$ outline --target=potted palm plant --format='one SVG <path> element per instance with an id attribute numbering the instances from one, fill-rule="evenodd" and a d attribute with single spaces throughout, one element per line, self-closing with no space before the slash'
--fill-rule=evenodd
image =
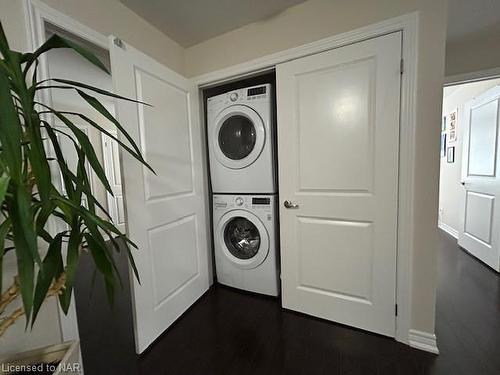
<path id="1" fill-rule="evenodd" d="M 92 194 L 86 162 L 108 192 L 113 193 L 102 166 L 87 135 L 74 124 L 74 118 L 84 122 L 117 141 L 121 147 L 152 171 L 134 141 L 120 124 L 92 94 L 96 93 L 124 100 L 131 100 L 81 82 L 59 79 L 39 80 L 37 73 L 39 58 L 46 52 L 56 48 L 70 48 L 92 64 L 109 73 L 100 60 L 81 46 L 58 35 L 52 35 L 36 52 L 22 53 L 10 49 L 8 42 L 0 23 L 0 292 L 0 336 L 21 317 L 25 317 L 26 329 L 34 325 L 41 306 L 47 298 L 57 298 L 63 311 L 67 313 L 70 304 L 75 276 L 80 256 L 85 253 L 92 257 L 98 272 L 103 275 L 109 300 L 113 302 L 113 295 L 120 278 L 114 262 L 113 252 L 125 248 L 136 277 L 139 278 L 131 252 L 135 245 L 113 223 L 109 215 L 103 217 L 96 214 L 96 208 L 106 211 Z M 81 113 L 59 111 L 37 100 L 42 90 L 74 90 L 91 107 L 113 123 L 123 137 L 117 138 L 97 123 Z M 7 252 L 14 252 L 17 260 L 17 275 L 10 286 L 1 287 L 3 271 L 2 259 Z M 74 146 L 78 159 L 76 171 L 70 169 L 59 144 L 59 137 L 68 137 Z M 51 179 L 51 171 L 58 169 L 63 189 L 59 188 Z M 62 229 L 49 231 L 47 224 L 52 220 L 57 221 Z M 19 297 L 23 304 L 12 312 L 7 308 Z M 52 125 L 54 117 L 65 124 L 66 132 Z M 43 351 L 53 353 L 72 347 L 70 346 Z M 16 363 L 26 363 L 28 357 L 15 359 Z M 120 246 L 123 241 L 127 246 Z"/>

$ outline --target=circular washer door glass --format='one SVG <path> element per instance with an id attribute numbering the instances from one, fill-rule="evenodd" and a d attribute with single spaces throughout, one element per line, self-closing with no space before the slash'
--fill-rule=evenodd
<path id="1" fill-rule="evenodd" d="M 248 219 L 241 217 L 235 217 L 228 222 L 224 230 L 224 241 L 229 252 L 238 259 L 251 259 L 258 253 L 261 241 L 260 233 L 256 226 Z"/>
<path id="2" fill-rule="evenodd" d="M 240 160 L 248 156 L 254 148 L 256 141 L 256 133 L 255 126 L 249 118 L 241 115 L 235 115 L 226 119 L 221 126 L 218 135 L 218 141 L 220 149 L 227 158 L 234 160 Z"/>

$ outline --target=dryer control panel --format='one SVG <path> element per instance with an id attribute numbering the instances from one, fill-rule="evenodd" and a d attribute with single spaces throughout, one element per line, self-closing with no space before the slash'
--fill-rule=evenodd
<path id="1" fill-rule="evenodd" d="M 273 208 L 273 202 L 274 196 L 263 196 L 241 195 L 213 195 L 213 206 L 214 210 L 241 209 L 247 209 L 269 211 L 271 212 Z"/>
<path id="2" fill-rule="evenodd" d="M 271 84 L 264 84 L 262 85 L 254 86 L 236 90 L 228 92 L 224 94 L 218 95 L 207 99 L 209 108 L 215 105 L 225 105 L 240 104 L 256 102 L 265 102 L 270 100 L 271 96 Z"/>

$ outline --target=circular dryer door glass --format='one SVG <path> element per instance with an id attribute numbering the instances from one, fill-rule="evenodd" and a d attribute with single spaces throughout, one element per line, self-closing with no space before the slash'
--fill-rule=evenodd
<path id="1" fill-rule="evenodd" d="M 218 135 L 218 141 L 220 149 L 227 158 L 234 160 L 240 160 L 246 157 L 251 153 L 255 146 L 256 140 L 256 130 L 251 120 L 245 116 L 239 115 L 235 115 L 226 119 L 221 126 Z"/>
<path id="2" fill-rule="evenodd" d="M 228 222 L 224 230 L 224 241 L 230 253 L 236 258 L 245 260 L 253 258 L 258 253 L 261 243 L 261 239 L 259 231 L 255 225 L 248 219 L 241 217 L 235 217 Z"/>

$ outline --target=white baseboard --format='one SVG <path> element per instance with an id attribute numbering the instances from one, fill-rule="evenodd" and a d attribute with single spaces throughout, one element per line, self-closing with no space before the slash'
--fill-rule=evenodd
<path id="1" fill-rule="evenodd" d="M 455 238 L 458 239 L 458 231 L 450 226 L 446 224 L 439 220 L 438 225 L 439 228 Z"/>
<path id="2" fill-rule="evenodd" d="M 436 338 L 435 334 L 420 331 L 412 329 L 410 329 L 409 334 L 409 345 L 414 348 L 429 352 L 435 354 L 439 354 L 439 350 L 438 350 Z"/>

